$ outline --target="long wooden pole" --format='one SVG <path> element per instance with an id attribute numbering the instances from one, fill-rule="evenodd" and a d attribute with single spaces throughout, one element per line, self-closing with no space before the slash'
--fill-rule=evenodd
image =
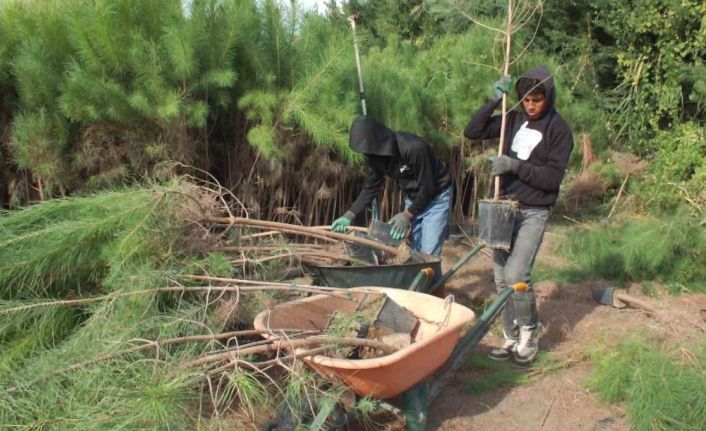
<path id="1" fill-rule="evenodd" d="M 509 75 L 510 59 L 511 50 L 512 30 L 513 0 L 508 0 L 508 11 L 505 34 L 506 38 L 506 42 L 504 60 L 504 67 L 503 76 Z M 504 154 L 504 147 L 506 131 L 507 117 L 507 94 L 503 93 L 502 98 L 501 128 L 499 141 L 498 158 Z M 495 176 L 495 188 L 494 199 L 496 200 L 500 198 L 501 190 L 500 176 Z"/>
<path id="2" fill-rule="evenodd" d="M 396 257 L 401 253 L 398 248 L 392 247 L 376 241 L 335 232 L 296 225 L 258 220 L 240 217 L 220 217 L 206 216 L 203 220 L 211 223 L 223 225 L 239 225 L 248 226 L 260 229 L 276 230 L 310 236 L 328 238 L 357 243 L 373 248 L 384 251 Z"/>

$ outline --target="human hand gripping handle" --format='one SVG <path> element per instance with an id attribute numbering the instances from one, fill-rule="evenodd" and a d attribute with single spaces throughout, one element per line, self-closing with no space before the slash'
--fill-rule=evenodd
<path id="1" fill-rule="evenodd" d="M 509 75 L 505 75 L 498 80 L 493 84 L 493 94 L 496 100 L 502 99 L 503 94 L 508 94 L 510 90 L 511 77 Z"/>
<path id="2" fill-rule="evenodd" d="M 409 211 L 405 209 L 394 216 L 387 222 L 392 225 L 391 231 L 390 232 L 393 239 L 398 240 L 403 239 L 406 235 L 411 223 L 411 219 L 413 216 Z"/>
<path id="3" fill-rule="evenodd" d="M 347 211 L 344 215 L 334 220 L 331 226 L 330 230 L 334 232 L 342 233 L 346 232 L 349 228 L 353 219 L 355 216 L 351 211 Z"/>
<path id="4" fill-rule="evenodd" d="M 512 173 L 517 174 L 520 165 L 520 161 L 504 155 L 498 157 L 496 156 L 490 157 L 489 159 L 492 164 L 491 170 L 491 174 L 493 177 L 508 173 Z"/>

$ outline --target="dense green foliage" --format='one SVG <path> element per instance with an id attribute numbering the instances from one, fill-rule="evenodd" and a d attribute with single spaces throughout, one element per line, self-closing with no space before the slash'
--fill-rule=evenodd
<path id="1" fill-rule="evenodd" d="M 0 10 L 5 34 L 0 52 L 0 67 L 8 125 L 8 157 L 14 170 L 4 185 L 13 204 L 128 182 L 149 175 L 163 175 L 161 161 L 176 160 L 216 172 L 228 185 L 241 183 L 258 152 L 264 178 L 272 172 L 270 160 L 288 172 L 302 165 L 298 155 L 318 146 L 317 159 L 328 154 L 353 164 L 358 159 L 347 149 L 347 128 L 359 109 L 351 33 L 345 18 L 337 10 L 327 17 L 303 13 L 295 4 L 284 6 L 274 1 L 236 0 L 195 0 L 186 14 L 180 1 L 54 0 L 38 3 L 9 1 Z M 446 146 L 458 145 L 461 129 L 472 112 L 488 95 L 487 86 L 498 76 L 501 48 L 493 33 L 467 22 L 448 35 L 436 23 L 441 19 L 417 3 L 365 2 L 359 33 L 370 113 L 394 128 L 416 132 Z M 537 51 L 521 58 L 517 68 L 553 61 Z M 282 191 L 272 190 L 279 206 L 297 205 Z M 307 190 L 331 190 L 337 187 L 325 178 Z M 519 47 L 531 39 L 530 27 L 515 35 Z M 569 70 L 556 72 L 561 86 L 570 75 Z M 570 105 L 570 93 L 560 92 L 562 104 Z M 490 24 L 500 22 L 485 10 L 484 19 Z M 425 34 L 424 44 L 416 39 Z"/>
<path id="2" fill-rule="evenodd" d="M 706 55 L 706 23 L 703 19 L 706 5 L 699 1 L 645 0 L 620 1 L 616 0 L 566 1 L 551 0 L 545 3 L 544 25 L 540 28 L 539 42 L 543 48 L 558 54 L 566 61 L 580 66 L 582 79 L 602 90 L 602 106 L 610 115 L 611 130 L 618 144 L 627 146 L 637 153 L 645 155 L 652 153 L 649 143 L 655 132 L 673 127 L 683 121 L 704 119 L 704 59 Z"/>
<path id="3" fill-rule="evenodd" d="M 669 216 L 665 215 L 660 219 L 650 217 L 629 221 L 617 221 L 610 224 L 589 225 L 572 233 L 568 238 L 564 247 L 569 256 L 579 265 L 580 271 L 572 276 L 583 279 L 600 277 L 623 282 L 630 281 L 660 281 L 668 285 L 674 293 L 686 290 L 704 291 L 703 281 L 706 276 L 706 267 L 703 263 L 706 256 L 706 239 L 703 234 L 703 228 L 685 209 Z"/>
<path id="4" fill-rule="evenodd" d="M 393 128 L 413 131 L 446 148 L 454 176 L 460 184 L 467 171 L 483 176 L 483 172 L 461 146 L 461 131 L 471 114 L 489 95 L 488 87 L 501 72 L 502 36 L 489 28 L 503 26 L 505 2 L 372 0 L 343 2 L 343 12 L 331 4 L 325 16 L 303 11 L 296 3 L 271 0 L 197 0 L 185 11 L 181 1 L 50 0 L 41 2 L 8 1 L 0 9 L 3 37 L 0 47 L 0 85 L 6 130 L 0 164 L 7 167 L 0 178 L 3 204 L 14 206 L 34 200 L 175 174 L 164 162 L 175 160 L 210 171 L 253 208 L 270 217 L 276 209 L 296 207 L 313 224 L 326 222 L 349 204 L 359 186 L 358 158 L 347 147 L 347 127 L 360 110 L 351 31 L 345 16 L 359 9 L 361 13 L 358 30 L 369 113 Z M 514 31 L 512 75 L 543 62 L 553 70 L 558 87 L 558 108 L 571 124 L 577 143 L 587 138 L 600 158 L 608 148 L 630 149 L 648 158 L 661 154 L 668 141 L 679 147 L 683 139 L 702 135 L 700 128 L 679 129 L 681 121 L 691 120 L 695 126 L 704 119 L 704 30 L 699 2 L 593 0 L 588 2 L 521 2 L 523 24 Z M 703 156 L 693 152 L 694 181 L 675 178 L 671 196 L 683 186 L 698 208 L 704 204 L 696 191 L 703 181 Z M 572 166 L 577 166 L 583 153 L 577 149 L 572 156 Z M 669 201 L 669 192 L 660 190 L 660 200 Z"/>
<path id="5" fill-rule="evenodd" d="M 488 27 L 502 27 L 506 4 L 502 1 L 430 0 L 350 0 L 321 16 L 301 10 L 296 1 L 256 0 L 7 0 L 0 5 L 0 119 L 4 130 L 0 147 L 0 206 L 18 208 L 42 199 L 45 203 L 0 216 L 0 381 L 13 392 L 0 398 L 0 424 L 33 429 L 192 429 L 201 419 L 202 396 L 188 373 L 173 373 L 175 365 L 210 346 L 172 346 L 149 358 L 144 354 L 119 355 L 58 377 L 53 371 L 124 350 L 135 339 L 160 339 L 223 329 L 208 320 L 205 302 L 198 296 L 140 295 L 75 307 L 35 306 L 49 301 L 157 288 L 191 265 L 217 273 L 231 270 L 226 258 L 215 254 L 202 261 L 182 252 L 178 243 L 183 231 L 178 185 L 124 190 L 123 186 L 177 175 L 173 160 L 211 172 L 260 217 L 325 224 L 347 208 L 360 186 L 359 158 L 348 149 L 347 129 L 360 108 L 349 14 L 361 10 L 358 32 L 369 113 L 392 128 L 424 135 L 443 151 L 459 189 L 467 174 L 486 182 L 485 158 L 477 146 L 469 151 L 461 133 L 467 120 L 489 95 L 489 87 L 502 71 L 502 36 Z M 625 175 L 611 160 L 610 150 L 631 151 L 650 163 L 644 171 L 631 172 L 619 214 L 609 223 L 573 230 L 564 249 L 578 267 L 572 277 L 664 282 L 673 292 L 702 291 L 706 277 L 704 228 L 706 176 L 706 3 L 693 0 L 548 0 L 524 12 L 525 24 L 514 33 L 512 76 L 540 63 L 550 66 L 557 84 L 559 110 L 573 128 L 576 145 L 567 182 L 575 178 L 589 142 L 598 161 L 584 171 L 610 183 L 586 215 L 605 216 Z M 628 344 L 609 360 L 625 366 L 617 369 L 600 359 L 595 388 L 611 400 L 627 400 L 636 429 L 701 429 L 704 425 L 703 409 L 687 393 L 703 393 L 703 379 L 673 365 L 670 357 Z M 212 405 L 227 410 L 236 396 L 247 410 L 270 402 L 251 374 L 233 372 Z M 677 411 L 660 396 L 676 399 L 690 410 Z M 676 381 L 660 393 L 659 379 Z M 83 198 L 48 199 L 95 192 Z M 514 374 L 497 379 L 513 383 Z M 387 205 L 399 205 L 391 193 Z"/>
<path id="6" fill-rule="evenodd" d="M 705 359 L 703 350 L 697 352 L 696 363 L 680 361 L 677 352 L 667 352 L 651 345 L 643 339 L 623 342 L 613 351 L 595 351 L 594 358 L 597 366 L 589 382 L 589 387 L 597 392 L 607 403 L 625 402 L 632 426 L 636 431 L 673 430 L 703 430 L 706 426 L 706 406 L 703 399 L 706 388 L 706 378 L 699 364 Z"/>
<path id="7" fill-rule="evenodd" d="M 184 196 L 194 191 L 179 185 L 98 194 L 90 197 L 55 200 L 0 217 L 3 240 L 0 244 L 0 352 L 1 384 L 5 393 L 0 399 L 0 424 L 23 429 L 193 429 L 192 423 L 197 419 L 199 395 L 187 373 L 177 372 L 174 364 L 200 350 L 205 346 L 178 346 L 161 348 L 161 352 L 117 354 L 134 344 L 135 340 L 158 339 L 203 333 L 207 328 L 219 332 L 221 328 L 204 319 L 207 305 L 195 298 L 147 293 L 135 296 L 118 296 L 128 292 L 162 287 L 179 272 L 189 268 L 187 255 L 180 252 L 178 230 L 183 233 L 184 209 L 193 203 Z M 98 296 L 117 293 L 113 299 L 72 306 L 51 302 Z M 56 374 L 57 370 L 84 363 L 75 370 Z"/>
<path id="8" fill-rule="evenodd" d="M 704 215 L 704 192 L 706 188 L 706 128 L 689 122 L 681 124 L 670 130 L 658 132 L 651 144 L 654 146 L 655 155 L 650 166 L 643 179 L 636 188 L 637 194 L 642 197 L 642 206 L 645 212 L 670 212 L 682 203 L 689 205 L 692 213 Z"/>

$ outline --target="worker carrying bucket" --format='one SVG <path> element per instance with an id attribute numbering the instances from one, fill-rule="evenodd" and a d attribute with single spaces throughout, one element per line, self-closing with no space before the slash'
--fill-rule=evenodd
<path id="1" fill-rule="evenodd" d="M 508 200 L 479 202 L 480 228 L 491 232 L 481 232 L 481 238 L 485 233 L 493 249 L 494 277 L 498 291 L 518 283 L 526 284 L 526 289 L 517 289 L 506 305 L 503 312 L 505 342 L 501 347 L 493 350 L 489 355 L 492 359 L 503 360 L 513 357 L 519 363 L 530 363 L 537 354 L 540 328 L 535 298 L 531 282 L 531 270 L 545 231 L 551 207 L 555 204 L 573 145 L 572 130 L 554 107 L 556 96 L 553 78 L 545 67 L 540 67 L 523 74 L 514 86 L 521 102 L 521 109 L 507 111 L 507 122 L 501 121 L 501 116 L 492 114 L 509 92 L 510 76 L 505 76 L 496 82 L 493 88 L 495 98 L 487 102 L 473 117 L 464 130 L 464 136 L 473 140 L 501 138 L 499 155 L 490 159 L 492 163 L 491 174 L 501 180 L 500 196 L 511 200 L 511 204 L 493 204 Z M 504 229 L 508 233 L 506 242 L 498 244 L 498 238 Z M 502 141 L 506 135 L 509 146 Z"/>
<path id="2" fill-rule="evenodd" d="M 384 177 L 388 176 L 396 180 L 405 196 L 405 208 L 389 220 L 392 239 L 403 239 L 410 231 L 412 250 L 440 257 L 449 219 L 452 190 L 449 173 L 444 163 L 434 155 L 431 144 L 416 135 L 406 132 L 396 132 L 367 116 L 359 116 L 352 124 L 350 132 L 350 149 L 364 155 L 367 177 L 362 191 L 350 209 L 332 223 L 331 230 L 341 232 L 346 230 L 355 216 L 363 212 L 377 195 L 384 182 Z"/>

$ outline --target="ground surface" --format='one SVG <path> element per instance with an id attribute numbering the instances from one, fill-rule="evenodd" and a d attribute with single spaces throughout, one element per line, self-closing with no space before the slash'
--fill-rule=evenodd
<path id="1" fill-rule="evenodd" d="M 540 344 L 540 358 L 530 367 L 522 367 L 509 362 L 497 363 L 486 359 L 487 352 L 502 341 L 498 321 L 477 347 L 464 356 L 464 363 L 429 408 L 428 431 L 458 431 L 477 430 L 490 431 L 539 430 L 614 431 L 631 430 L 624 404 L 611 405 L 601 401 L 585 385 L 593 367 L 590 356 L 599 346 L 607 349 L 633 334 L 647 332 L 658 339 L 675 341 L 701 336 L 706 329 L 706 295 L 686 295 L 675 297 L 660 293 L 659 287 L 652 286 L 651 298 L 645 296 L 640 285 L 627 286 L 629 296 L 643 301 L 653 311 L 631 307 L 620 309 L 595 303 L 590 295 L 593 287 L 613 287 L 605 280 L 594 280 L 577 283 L 559 283 L 545 276 L 535 287 L 540 319 L 544 329 Z M 448 283 L 445 294 L 454 294 L 454 300 L 475 310 L 478 315 L 494 297 L 490 251 L 483 251 L 461 268 Z M 561 242 L 562 229 L 548 231 L 534 268 L 567 268 L 568 264 L 555 245 Z M 350 422 L 346 426 L 347 431 L 379 430 L 384 431 L 406 431 L 405 419 L 394 414 L 386 413 L 372 418 L 374 426 Z M 458 245 L 445 244 L 442 265 L 447 272 L 473 245 L 464 240 Z M 236 425 L 234 429 L 252 428 Z"/>
<path id="2" fill-rule="evenodd" d="M 532 368 L 522 368 L 505 362 L 500 369 L 518 377 L 487 390 L 477 387 L 494 380 L 488 373 L 497 373 L 497 369 L 488 371 L 470 364 L 457 373 L 430 407 L 428 429 L 441 431 L 484 430 L 630 430 L 630 425 L 622 406 L 603 403 L 584 386 L 591 371 L 590 352 L 597 344 L 610 345 L 628 334 L 647 329 L 670 336 L 689 336 L 703 330 L 703 322 L 699 317 L 699 311 L 706 308 L 706 295 L 694 295 L 656 300 L 642 296 L 640 286 L 630 286 L 629 295 L 643 298 L 659 310 L 659 317 L 634 308 L 618 309 L 594 303 L 591 298 L 591 287 L 606 287 L 608 283 L 597 280 L 578 284 L 561 284 L 551 281 L 539 282 L 536 288 L 540 318 L 545 328 L 540 344 L 543 358 Z M 458 272 L 450 282 L 446 294 L 453 293 L 456 301 L 478 310 L 494 291 L 490 256 L 486 254 L 474 258 Z M 549 231 L 537 261 L 552 266 L 566 265 L 553 246 L 556 234 Z M 490 348 L 501 341 L 497 324 L 475 350 L 467 355 L 470 363 L 482 361 Z M 446 271 L 470 246 L 461 244 L 456 246 L 445 246 L 443 266 Z M 381 418 L 378 428 L 390 431 L 406 429 L 402 419 Z"/>

